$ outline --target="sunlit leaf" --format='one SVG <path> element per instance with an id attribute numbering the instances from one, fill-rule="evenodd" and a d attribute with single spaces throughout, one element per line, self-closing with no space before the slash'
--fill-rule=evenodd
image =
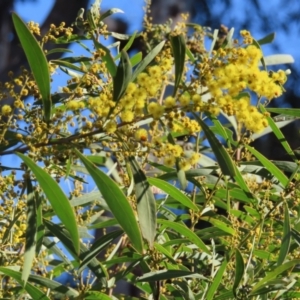
<path id="1" fill-rule="evenodd" d="M 75 218 L 75 212 L 71 206 L 69 201 L 64 193 L 61 189 L 56 181 L 45 171 L 37 165 L 28 157 L 20 153 L 16 153 L 26 164 L 35 176 L 39 184 L 46 196 L 57 216 L 59 218 L 70 234 L 72 242 L 76 251 L 79 252 L 79 236 L 76 219 Z"/>
<path id="2" fill-rule="evenodd" d="M 128 159 L 131 169 L 135 185 L 134 185 L 137 202 L 137 210 L 139 221 L 140 226 L 143 237 L 148 241 L 151 248 L 152 248 L 156 233 L 156 205 L 154 196 L 149 183 L 145 175 L 139 166 L 137 162 L 134 157 L 129 157 Z"/>
<path id="3" fill-rule="evenodd" d="M 192 200 L 188 197 L 177 188 L 165 181 L 157 178 L 148 178 L 149 183 L 157 187 L 163 191 L 168 195 L 172 196 L 175 200 L 179 202 L 185 206 L 195 211 L 197 211 L 200 209 L 191 201 Z"/>
<path id="4" fill-rule="evenodd" d="M 130 58 L 130 60 L 132 67 L 134 67 L 141 62 L 142 58 L 142 54 L 143 53 L 139 52 L 135 54 Z"/>
<path id="5" fill-rule="evenodd" d="M 210 251 L 200 238 L 192 231 L 189 228 L 184 225 L 167 220 L 158 219 L 158 223 L 159 223 L 168 228 L 170 228 L 174 230 L 185 237 L 190 240 L 190 242 L 196 245 L 204 252 L 210 254 Z"/>
<path id="6" fill-rule="evenodd" d="M 288 116 L 291 116 L 300 118 L 300 109 L 294 108 L 266 108 L 267 111 Z"/>
<path id="7" fill-rule="evenodd" d="M 49 122 L 51 115 L 51 106 L 50 77 L 49 67 L 44 53 L 42 49 L 37 41 L 26 25 L 22 20 L 17 14 L 13 12 L 12 15 L 14 26 L 26 56 L 36 82 L 43 101 L 43 106 L 44 118 L 46 122 Z"/>
<path id="8" fill-rule="evenodd" d="M 294 153 L 283 134 L 271 117 L 267 117 L 269 125 L 271 128 L 273 132 L 287 153 L 289 155 L 290 155 L 293 160 L 296 161 L 296 158 Z M 264 112 L 265 114 L 266 110 L 263 105 L 260 105 L 260 108 L 263 114 Z"/>
<path id="9" fill-rule="evenodd" d="M 225 232 L 229 234 L 234 236 L 236 233 L 234 229 L 227 224 L 217 219 L 210 217 L 206 217 L 204 215 L 201 219 L 211 223 L 211 224 Z"/>
<path id="10" fill-rule="evenodd" d="M 295 62 L 293 57 L 291 55 L 285 54 L 275 54 L 277 55 L 273 55 L 265 56 L 264 59 L 265 63 L 267 66 L 271 65 L 286 64 L 290 64 Z"/>
<path id="11" fill-rule="evenodd" d="M 289 182 L 289 180 L 284 173 L 280 170 L 269 160 L 259 152 L 252 147 L 248 145 L 245 145 L 245 146 L 263 165 L 271 174 L 273 174 L 276 179 L 281 183 L 283 187 L 286 187 Z"/>

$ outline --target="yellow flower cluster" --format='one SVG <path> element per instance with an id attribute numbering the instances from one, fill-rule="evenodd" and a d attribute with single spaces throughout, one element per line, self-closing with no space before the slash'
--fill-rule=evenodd
<path id="1" fill-rule="evenodd" d="M 32 21 L 28 22 L 27 27 L 28 25 L 28 28 L 32 33 L 37 35 L 40 36 L 40 28 L 38 23 L 33 23 L 35 22 Z"/>
<path id="2" fill-rule="evenodd" d="M 235 115 L 239 121 L 243 123 L 247 129 L 256 132 L 263 130 L 268 124 L 265 116 L 259 112 L 254 106 L 250 105 L 249 99 L 238 99 L 241 92 L 253 92 L 257 95 L 259 99 L 265 98 L 269 101 L 283 94 L 281 85 L 287 80 L 285 72 L 282 70 L 270 73 L 264 70 L 260 70 L 259 66 L 259 62 L 262 58 L 262 51 L 256 46 L 252 44 L 245 47 L 236 47 L 225 49 L 221 48 L 213 53 L 214 55 L 211 61 L 213 62 L 213 71 L 206 75 L 205 81 L 212 98 L 210 105 L 207 110 L 211 112 L 211 108 L 216 104 L 218 108 L 222 110 L 229 115 Z M 241 31 L 244 38 L 244 42 L 251 42 L 253 37 L 246 31 Z M 200 68 L 207 67 L 205 64 L 200 64 Z M 213 109 L 215 114 L 219 113 L 217 109 Z"/>
<path id="3" fill-rule="evenodd" d="M 192 165 L 196 165 L 198 162 L 200 158 L 200 154 L 195 152 L 189 157 L 184 157 L 184 152 L 181 146 L 176 144 L 177 145 L 169 144 L 171 143 L 166 143 L 162 149 L 161 150 L 161 151 L 164 155 L 163 163 L 168 167 L 174 167 L 175 163 L 176 163 L 176 159 L 180 159 L 178 165 L 180 169 L 186 170 L 190 169 Z"/>

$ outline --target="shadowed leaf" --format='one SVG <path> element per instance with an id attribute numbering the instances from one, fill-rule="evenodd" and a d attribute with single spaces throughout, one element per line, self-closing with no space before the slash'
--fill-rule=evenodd
<path id="1" fill-rule="evenodd" d="M 174 58 L 175 68 L 175 83 L 174 87 L 173 96 L 175 96 L 178 88 L 181 81 L 184 70 L 185 62 L 186 48 L 185 39 L 183 35 L 177 35 L 175 36 L 170 36 L 170 40 L 172 48 Z"/>

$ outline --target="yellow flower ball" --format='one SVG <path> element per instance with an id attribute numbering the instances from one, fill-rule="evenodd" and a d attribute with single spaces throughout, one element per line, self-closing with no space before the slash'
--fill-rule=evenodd
<path id="1" fill-rule="evenodd" d="M 121 113 L 121 118 L 123 122 L 129 122 L 133 121 L 134 117 L 134 116 L 133 112 L 129 110 L 126 110 Z"/>
<path id="2" fill-rule="evenodd" d="M 175 98 L 171 96 L 169 96 L 164 100 L 164 104 L 166 108 L 171 108 L 175 106 L 176 102 Z"/>
<path id="3" fill-rule="evenodd" d="M 190 96 L 188 94 L 184 94 L 179 97 L 179 101 L 182 106 L 186 106 L 190 104 Z"/>
<path id="4" fill-rule="evenodd" d="M 116 131 L 117 127 L 117 125 L 115 121 L 110 121 L 106 124 L 105 129 L 107 133 L 114 133 Z"/>
<path id="5" fill-rule="evenodd" d="M 7 116 L 9 116 L 11 114 L 12 110 L 11 106 L 7 105 L 3 105 L 1 109 L 1 111 L 2 115 Z"/>
<path id="6" fill-rule="evenodd" d="M 146 129 L 142 128 L 139 128 L 135 133 L 135 137 L 137 141 L 147 141 L 148 137 L 148 133 Z"/>
<path id="7" fill-rule="evenodd" d="M 78 101 L 74 100 L 69 101 L 66 105 L 67 109 L 74 111 L 80 108 L 79 107 Z"/>
<path id="8" fill-rule="evenodd" d="M 169 167 L 173 167 L 175 164 L 176 160 L 174 156 L 167 156 L 169 157 L 165 157 L 163 162 L 165 166 Z"/>

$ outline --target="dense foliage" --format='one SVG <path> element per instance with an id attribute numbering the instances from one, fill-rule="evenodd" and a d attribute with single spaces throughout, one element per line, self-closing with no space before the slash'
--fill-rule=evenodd
<path id="1" fill-rule="evenodd" d="M 300 297 L 298 274 L 300 261 L 299 194 L 299 165 L 295 155 L 279 129 L 300 115 L 298 110 L 266 108 L 268 104 L 283 93 L 289 71 L 269 69 L 269 65 L 293 62 L 288 55 L 264 57 L 261 46 L 272 41 L 273 34 L 257 41 L 244 29 L 235 40 L 233 30 L 226 31 L 226 37 L 195 24 L 186 23 L 153 25 L 146 17 L 144 31 L 129 36 L 107 31 L 104 19 L 120 11 L 116 8 L 102 14 L 99 10 L 100 1 L 96 1 L 88 12 L 80 11 L 72 27 L 52 24 L 45 35 L 41 37 L 38 24 L 29 21 L 27 25 L 14 13 L 12 19 L 31 70 L 23 68 L 20 76 L 9 73 L 9 80 L 1 85 L 0 99 L 13 98 L 13 106 L 2 104 L 0 118 L 0 154 L 2 159 L 0 182 L 1 205 L 0 210 L 0 294 L 3 299 L 30 297 L 34 299 L 120 299 L 133 296 L 116 294 L 115 289 L 123 279 L 140 290 L 139 299 L 296 299 Z M 270 161 L 250 145 L 251 141 L 270 132 L 274 132 L 293 162 Z M 87 55 L 77 56 L 62 47 L 47 52 L 42 49 L 46 43 L 77 43 L 86 50 Z M 67 74 L 70 78 L 60 90 L 51 93 L 51 78 L 58 70 Z M 134 40 L 139 37 L 143 39 L 146 51 L 129 56 L 128 52 Z M 128 41 L 120 52 L 118 41 L 106 48 L 102 41 L 109 36 Z M 74 281 L 71 287 L 60 283 L 56 278 L 65 273 L 70 274 Z M 102 235 L 94 241 L 89 234 L 92 229 L 102 230 Z M 22 162 L 14 167 L 5 164 L 6 156 Z M 92 179 L 98 189 L 87 193 L 85 186 Z M 66 57 L 52 61 L 51 53 L 66 52 Z M 274 119 L 269 112 L 282 114 Z M 33 103 L 24 101 L 33 95 Z M 66 182 L 72 190 L 65 192 Z"/>

